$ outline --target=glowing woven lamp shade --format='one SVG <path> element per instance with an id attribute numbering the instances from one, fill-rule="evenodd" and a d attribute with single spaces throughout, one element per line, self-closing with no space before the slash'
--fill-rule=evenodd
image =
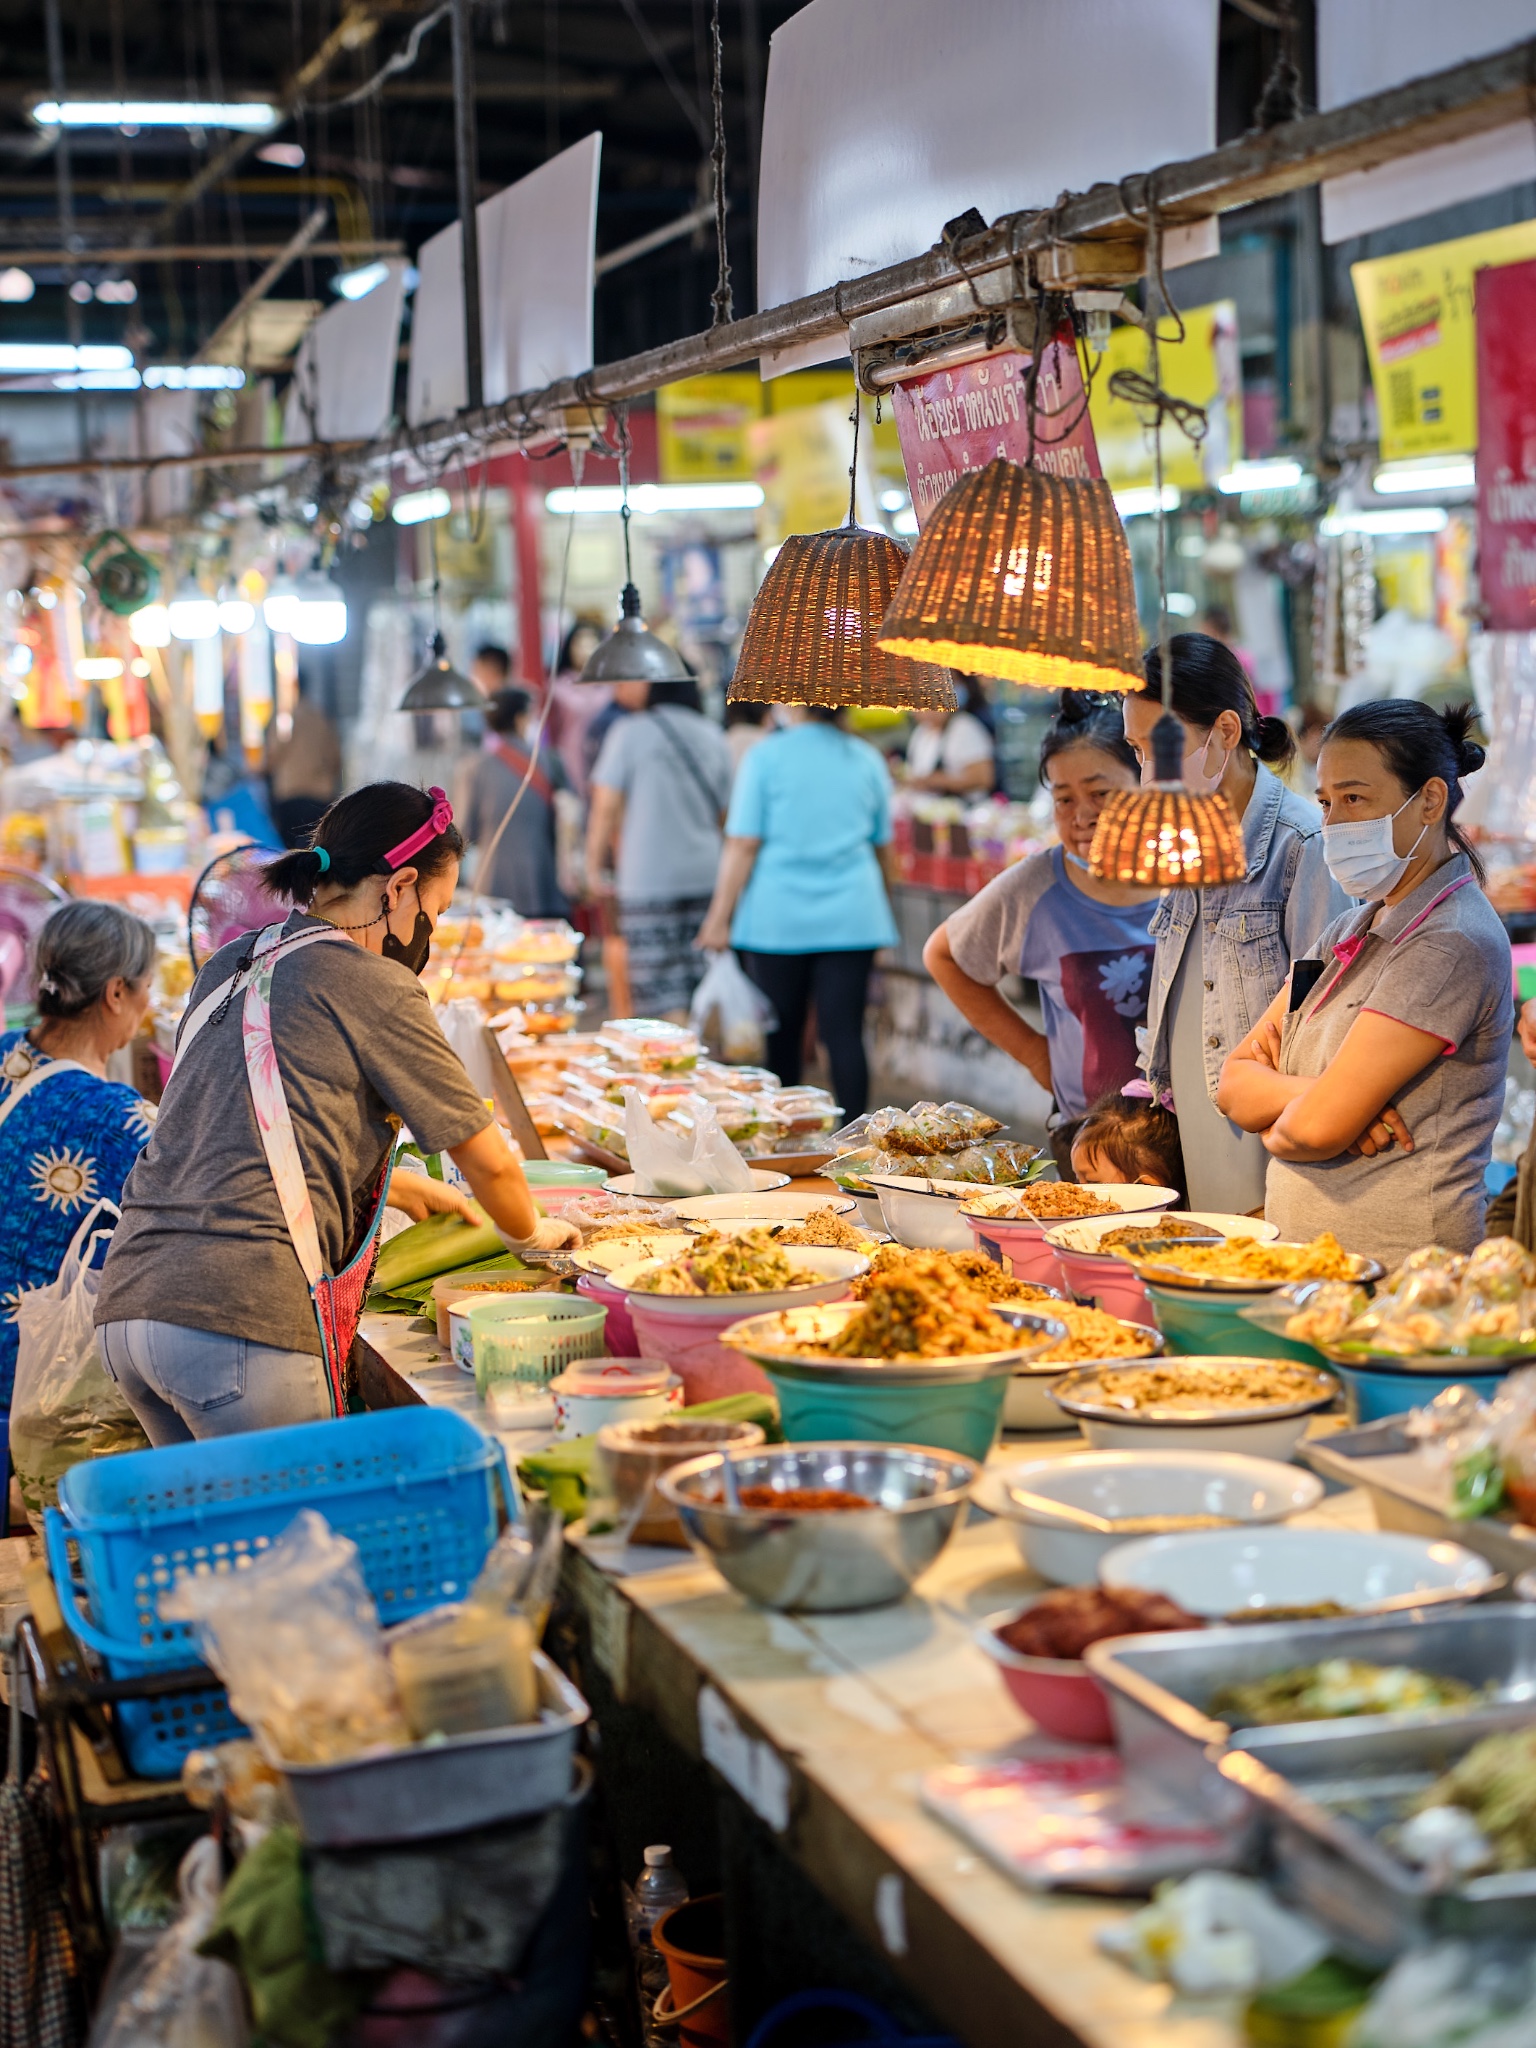
<path id="1" fill-rule="evenodd" d="M 1152 732 L 1155 780 L 1141 789 L 1114 793 L 1100 814 L 1089 856 L 1090 871 L 1098 878 L 1159 888 L 1212 886 L 1242 880 L 1248 869 L 1239 820 L 1224 795 L 1193 795 L 1181 784 L 1183 737 L 1178 718 L 1165 711 Z"/>
<path id="2" fill-rule="evenodd" d="M 1047 689 L 1139 690 L 1143 682 L 1131 555 L 1108 482 L 1057 478 L 1000 458 L 962 477 L 941 500 L 917 541 L 878 638 L 883 650 Z"/>
<path id="3" fill-rule="evenodd" d="M 876 641 L 884 614 L 906 566 L 906 557 L 896 542 L 881 532 L 847 526 L 835 530 L 790 536 L 779 549 L 753 604 L 728 693 L 728 701 L 769 702 L 954 710 L 958 701 L 949 671 L 926 661 L 907 660 L 882 651 Z"/>

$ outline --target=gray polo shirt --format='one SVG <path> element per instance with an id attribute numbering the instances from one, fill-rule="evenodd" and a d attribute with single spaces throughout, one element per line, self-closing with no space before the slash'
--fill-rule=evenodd
<path id="1" fill-rule="evenodd" d="M 1392 1099 L 1414 1137 L 1414 1150 L 1304 1164 L 1269 1161 L 1265 1212 L 1286 1240 L 1304 1240 L 1331 1229 L 1348 1248 L 1394 1265 L 1410 1252 L 1429 1243 L 1466 1253 L 1482 1240 L 1486 1197 L 1483 1178 L 1501 1108 L 1514 1013 L 1510 944 L 1466 857 L 1458 853 L 1394 907 L 1362 904 L 1326 928 L 1316 950 L 1330 965 L 1301 1010 L 1286 1019 L 1282 1041 L 1281 1072 L 1312 1077 L 1325 1071 L 1361 1010 L 1383 1014 L 1443 1039 L 1444 1049 Z"/>

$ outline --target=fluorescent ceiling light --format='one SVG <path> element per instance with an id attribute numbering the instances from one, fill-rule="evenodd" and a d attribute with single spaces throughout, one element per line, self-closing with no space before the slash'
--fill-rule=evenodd
<path id="1" fill-rule="evenodd" d="M 133 367 L 132 353 L 127 347 L 118 345 L 85 345 L 78 347 L 65 343 L 0 343 L 0 374 L 31 374 L 80 370 L 129 369 Z"/>
<path id="2" fill-rule="evenodd" d="M 297 579 L 294 620 L 291 630 L 294 638 L 301 644 L 315 646 L 333 645 L 344 639 L 347 631 L 347 608 L 344 596 L 338 585 L 328 576 L 319 572 L 311 572 Z"/>
<path id="3" fill-rule="evenodd" d="M 303 168 L 306 161 L 305 151 L 300 144 L 289 142 L 272 142 L 261 147 L 255 153 L 258 160 L 278 167 L 294 170 Z"/>
<path id="4" fill-rule="evenodd" d="M 146 389 L 241 389 L 246 382 L 245 372 L 238 367 L 216 364 L 194 364 L 189 366 L 171 365 L 150 365 L 143 371 L 143 384 Z"/>
<path id="5" fill-rule="evenodd" d="M 1442 461 L 1420 458 L 1385 464 L 1376 470 L 1373 481 L 1375 491 L 1380 494 L 1423 493 L 1473 490 L 1476 482 L 1475 464 L 1471 456 Z"/>
<path id="6" fill-rule="evenodd" d="M 388 264 L 382 260 L 369 265 L 337 274 L 331 281 L 331 288 L 347 300 L 363 299 L 385 281 L 389 273 Z"/>
<path id="7" fill-rule="evenodd" d="M 36 288 L 34 280 L 25 270 L 12 266 L 0 273 L 0 303 L 24 303 L 31 300 Z"/>
<path id="8" fill-rule="evenodd" d="M 274 633 L 293 634 L 299 601 L 294 579 L 280 573 L 269 585 L 262 606 L 263 618 L 268 630 Z"/>
<path id="9" fill-rule="evenodd" d="M 138 294 L 136 285 L 132 279 L 103 279 L 95 285 L 95 296 L 98 302 L 106 304 L 132 304 L 136 302 Z"/>
<path id="10" fill-rule="evenodd" d="M 33 107 L 32 117 L 39 126 L 75 128 L 123 128 L 168 127 L 235 129 L 246 132 L 264 132 L 277 124 L 278 110 L 268 103 L 173 101 L 43 101 Z"/>
<path id="11" fill-rule="evenodd" d="M 1155 513 L 1158 508 L 1156 487 L 1139 487 L 1113 492 L 1116 509 L 1122 520 Z M 1164 485 L 1162 497 L 1162 508 L 1165 512 L 1177 510 L 1181 503 L 1181 495 L 1177 487 Z"/>
<path id="12" fill-rule="evenodd" d="M 391 516 L 394 522 L 406 526 L 448 516 L 451 509 L 451 500 L 448 492 L 440 487 L 403 495 L 395 500 L 391 509 Z"/>
<path id="13" fill-rule="evenodd" d="M 168 605 L 168 622 L 171 635 L 177 640 L 196 642 L 213 638 L 219 631 L 219 605 L 191 580 L 186 579 Z"/>
<path id="14" fill-rule="evenodd" d="M 108 657 L 82 659 L 75 663 L 75 674 L 77 679 L 84 682 L 98 682 L 117 679 L 124 674 L 124 664 L 120 659 Z"/>
<path id="15" fill-rule="evenodd" d="M 169 646 L 172 637 L 167 606 L 161 603 L 156 603 L 144 607 L 130 615 L 128 622 L 130 636 L 140 648 L 163 648 Z"/>
<path id="16" fill-rule="evenodd" d="M 1242 493 L 1296 488 L 1302 481 L 1304 473 L 1301 463 L 1288 459 L 1268 459 L 1239 463 L 1218 479 L 1218 489 L 1224 494 L 1232 495 Z"/>
<path id="17" fill-rule="evenodd" d="M 713 510 L 752 510 L 761 506 L 765 498 L 761 487 L 755 483 L 725 482 L 682 485 L 642 484 L 630 487 L 629 500 L 632 511 L 639 516 Z M 608 486 L 555 488 L 546 495 L 546 509 L 553 514 L 564 517 L 574 513 L 618 513 L 623 501 L 620 488 Z"/>
<path id="18" fill-rule="evenodd" d="M 1404 507 L 1384 510 L 1358 510 L 1343 508 L 1329 514 L 1320 522 L 1320 530 L 1326 537 L 1353 532 L 1385 536 L 1435 533 L 1443 529 L 1449 520 L 1446 510 L 1440 507 Z"/>
<path id="19" fill-rule="evenodd" d="M 1166 604 L 1167 609 L 1171 614 L 1181 617 L 1193 617 L 1198 609 L 1197 601 L 1193 595 L 1179 591 L 1171 591 L 1167 593 Z"/>
<path id="20" fill-rule="evenodd" d="M 52 383 L 55 389 L 65 391 L 98 390 L 138 390 L 142 380 L 137 369 L 117 369 L 76 372 L 54 377 Z"/>

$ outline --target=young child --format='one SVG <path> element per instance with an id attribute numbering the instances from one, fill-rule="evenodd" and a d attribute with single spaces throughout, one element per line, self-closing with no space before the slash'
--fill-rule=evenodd
<path id="1" fill-rule="evenodd" d="M 1180 1206 L 1186 1201 L 1186 1184 L 1177 1119 L 1172 1111 L 1148 1099 L 1113 1093 L 1101 1097 L 1090 1109 L 1072 1140 L 1071 1171 L 1080 1182 L 1138 1183 L 1178 1189 Z"/>

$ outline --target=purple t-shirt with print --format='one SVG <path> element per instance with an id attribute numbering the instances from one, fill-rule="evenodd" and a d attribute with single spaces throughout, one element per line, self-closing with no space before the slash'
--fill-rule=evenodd
<path id="1" fill-rule="evenodd" d="M 1120 1088 L 1137 1075 L 1136 1028 L 1145 1024 L 1153 947 L 1147 928 L 1157 900 L 1116 907 L 1092 899 L 1075 882 L 1060 846 L 1012 865 L 947 922 L 951 954 L 965 973 L 991 986 L 1013 971 L 1035 982 L 1039 988 L 1056 1102 L 1064 1119 L 1079 1118 L 1100 1095 Z"/>

